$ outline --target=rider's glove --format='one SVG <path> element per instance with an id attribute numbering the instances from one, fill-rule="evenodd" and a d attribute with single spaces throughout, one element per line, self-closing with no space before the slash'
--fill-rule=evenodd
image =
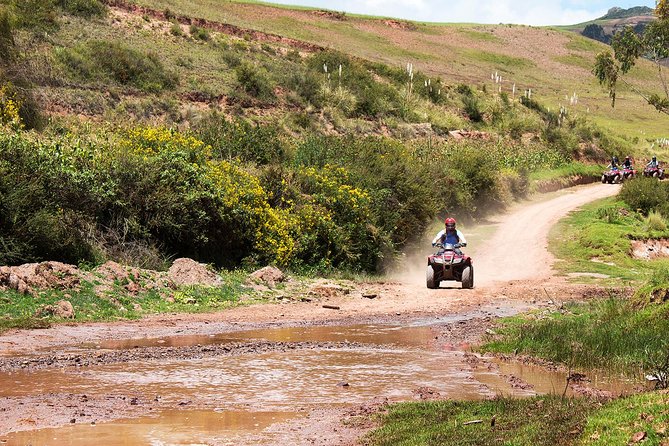
<path id="1" fill-rule="evenodd" d="M 436 245 L 436 243 L 432 243 L 432 247 L 435 247 Z"/>
<path id="2" fill-rule="evenodd" d="M 468 245 L 466 244 L 468 243 L 464 242 L 459 244 L 461 248 L 462 247 L 466 247 Z"/>

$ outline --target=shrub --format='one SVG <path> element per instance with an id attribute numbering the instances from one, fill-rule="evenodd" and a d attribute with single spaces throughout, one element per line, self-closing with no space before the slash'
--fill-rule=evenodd
<path id="1" fill-rule="evenodd" d="M 57 0 L 57 4 L 66 12 L 73 15 L 85 17 L 91 17 L 95 16 L 100 17 L 106 15 L 106 6 L 99 0 Z"/>
<path id="2" fill-rule="evenodd" d="M 177 37 L 183 37 L 184 33 L 182 29 L 180 24 L 177 22 L 173 22 L 170 28 L 170 34 Z"/>
<path id="3" fill-rule="evenodd" d="M 481 122 L 483 119 L 483 115 L 479 101 L 477 97 L 473 95 L 464 95 L 462 98 L 463 105 L 465 114 L 471 121 L 476 122 Z"/>
<path id="4" fill-rule="evenodd" d="M 667 227 L 666 223 L 663 217 L 659 212 L 655 211 L 650 211 L 645 219 L 645 223 L 648 231 L 666 231 Z"/>
<path id="5" fill-rule="evenodd" d="M 265 72 L 259 69 L 251 64 L 243 61 L 236 69 L 236 74 L 239 85 L 244 92 L 256 98 L 268 101 L 274 99 L 273 85 Z"/>
<path id="6" fill-rule="evenodd" d="M 195 135 L 212 148 L 212 156 L 216 159 L 236 159 L 261 165 L 279 163 L 286 158 L 287 147 L 277 126 L 255 124 L 243 119 L 235 119 L 229 122 L 224 116 L 213 113 L 194 126 Z"/>
<path id="7" fill-rule="evenodd" d="M 204 41 L 208 41 L 210 39 L 210 35 L 208 31 L 204 28 L 198 26 L 192 23 L 189 30 L 192 37 L 196 39 Z"/>
<path id="8" fill-rule="evenodd" d="M 120 43 L 93 40 L 69 49 L 62 49 L 56 53 L 57 57 L 73 74 L 86 79 L 111 79 L 121 84 L 134 86 L 143 90 L 151 92 L 174 88 L 178 82 L 178 78 L 176 74 L 165 69 L 157 55 L 150 53 L 143 53 L 125 46 Z"/>
<path id="9" fill-rule="evenodd" d="M 652 210 L 661 210 L 666 216 L 669 209 L 667 206 L 667 201 L 669 197 L 668 187 L 663 183 L 659 182 L 653 178 L 639 178 L 632 181 L 624 182 L 619 197 L 634 210 L 637 210 L 647 216 Z"/>

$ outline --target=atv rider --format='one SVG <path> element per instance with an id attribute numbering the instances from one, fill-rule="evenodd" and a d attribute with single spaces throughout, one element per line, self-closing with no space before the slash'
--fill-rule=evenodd
<path id="1" fill-rule="evenodd" d="M 646 166 L 646 168 L 659 168 L 659 163 L 656 156 L 653 156 L 651 160 Z"/>
<path id="2" fill-rule="evenodd" d="M 462 254 L 459 248 L 467 245 L 466 239 L 460 231 L 456 229 L 456 220 L 453 218 L 445 218 L 445 229 L 440 231 L 432 241 L 433 248 L 438 243 L 443 244 L 450 244 L 454 245 L 455 250 L 458 254 Z M 441 249 L 440 253 L 444 251 Z"/>
<path id="3" fill-rule="evenodd" d="M 618 165 L 619 161 L 617 156 L 613 156 L 609 165 L 608 168 L 612 170 L 618 170 Z"/>
<path id="4" fill-rule="evenodd" d="M 630 156 L 626 156 L 624 162 L 623 160 L 622 166 L 625 170 L 626 169 L 632 170 L 632 164 Z"/>

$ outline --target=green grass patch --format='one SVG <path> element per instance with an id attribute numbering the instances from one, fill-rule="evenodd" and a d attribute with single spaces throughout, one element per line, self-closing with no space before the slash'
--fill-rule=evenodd
<path id="1" fill-rule="evenodd" d="M 487 401 L 466 402 L 448 401 L 413 403 L 404 403 L 392 406 L 387 414 L 382 417 L 383 426 L 364 437 L 362 443 L 369 446 L 452 445 L 512 445 L 516 446 L 565 445 L 575 444 L 585 426 L 588 414 L 595 408 L 595 403 L 582 399 L 562 399 L 552 396 L 524 399 L 507 399 L 503 398 Z M 482 420 L 481 423 L 464 425 L 475 420 Z M 494 416 L 495 422 L 493 427 L 490 423 Z"/>
<path id="2" fill-rule="evenodd" d="M 607 46 L 604 44 L 585 37 L 574 35 L 575 36 L 570 36 L 571 38 L 570 42 L 566 45 L 567 49 L 571 50 L 587 52 L 591 52 L 591 53 L 603 51 Z"/>
<path id="3" fill-rule="evenodd" d="M 488 338 L 481 350 L 488 352 L 526 354 L 575 367 L 589 369 L 604 369 L 638 377 L 643 370 L 651 373 L 656 371 L 669 345 L 666 335 L 669 331 L 669 302 L 639 308 L 627 299 L 612 297 L 607 299 L 591 301 L 586 303 L 567 303 L 563 310 L 537 312 L 501 320 L 496 334 Z"/>
<path id="4" fill-rule="evenodd" d="M 592 59 L 581 55 L 573 54 L 562 56 L 558 56 L 554 57 L 554 60 L 563 64 L 568 65 L 574 66 L 586 69 L 591 70 L 593 66 L 593 62 Z"/>
<path id="5" fill-rule="evenodd" d="M 595 412 L 589 417 L 583 436 L 582 444 L 597 446 L 630 444 L 632 436 L 638 432 L 646 432 L 646 439 L 639 444 L 648 445 L 665 445 L 667 441 L 667 429 L 669 425 L 669 394 L 658 392 L 644 393 L 615 401 L 606 405 L 602 409 Z"/>
<path id="6" fill-rule="evenodd" d="M 632 239 L 669 238 L 669 230 L 658 231 L 656 224 L 650 224 L 644 216 L 630 210 L 625 203 L 615 198 L 611 198 L 590 204 L 558 222 L 551 231 L 549 238 L 549 249 L 562 260 L 555 265 L 556 269 L 565 274 L 577 272 L 605 274 L 612 277 L 606 282 L 616 286 L 627 283 L 640 284 L 651 278 L 653 274 L 669 266 L 669 260 L 662 259 L 651 261 L 636 259 L 630 256 Z"/>
<path id="7" fill-rule="evenodd" d="M 13 328 L 27 329 L 46 328 L 55 323 L 76 322 L 111 321 L 121 319 L 138 319 L 146 315 L 172 312 L 183 313 L 196 313 L 218 311 L 243 304 L 249 300 L 240 299 L 249 291 L 242 285 L 248 275 L 242 272 L 235 271 L 223 273 L 224 285 L 217 287 L 182 287 L 175 291 L 166 289 L 141 292 L 136 295 L 128 293 L 121 283 L 117 283 L 109 290 L 96 290 L 95 282 L 83 282 L 79 290 L 60 290 L 52 289 L 40 291 L 37 296 L 25 295 L 11 290 L 0 292 L 0 333 Z M 53 316 L 37 317 L 38 310 L 46 305 L 52 305 L 61 300 L 67 300 L 72 304 L 75 314 L 74 319 L 64 319 Z"/>
<path id="8" fill-rule="evenodd" d="M 462 34 L 471 40 L 489 42 L 501 42 L 501 39 L 493 34 L 492 32 L 485 32 L 477 31 L 469 29 L 462 28 L 457 31 Z"/>
<path id="9" fill-rule="evenodd" d="M 476 61 L 489 63 L 507 70 L 513 68 L 519 69 L 520 68 L 530 68 L 535 66 L 534 62 L 525 58 L 509 56 L 503 54 L 472 49 L 464 49 L 462 51 L 464 55 Z"/>
<path id="10" fill-rule="evenodd" d="M 657 445 L 665 444 L 667 436 L 666 430 L 669 423 L 669 397 L 666 393 L 652 392 L 619 399 L 604 405 L 585 399 L 564 399 L 554 396 L 542 396 L 525 399 L 500 399 L 472 402 L 446 401 L 396 404 L 381 418 L 382 426 L 363 438 L 361 443 L 367 446 L 402 445 L 463 445 L 492 446 L 591 445 L 596 446 L 629 444 L 633 435 L 640 431 L 646 433 L 646 440 L 639 444 Z M 465 424 L 480 419 L 481 423 Z"/>
<path id="11" fill-rule="evenodd" d="M 604 166 L 596 164 L 587 164 L 579 162 L 571 162 L 552 169 L 543 169 L 532 172 L 529 175 L 529 179 L 531 183 L 554 181 L 563 179 L 566 181 L 576 176 L 587 177 L 599 177 L 604 169 Z"/>

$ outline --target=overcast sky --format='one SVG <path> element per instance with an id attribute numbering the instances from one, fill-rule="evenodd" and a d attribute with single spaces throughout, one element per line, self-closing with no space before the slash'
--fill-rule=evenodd
<path id="1" fill-rule="evenodd" d="M 273 3 L 309 6 L 347 12 L 408 19 L 420 21 L 488 23 L 508 23 L 534 25 L 563 25 L 581 23 L 604 15 L 609 8 L 616 6 L 627 8 L 634 6 L 655 6 L 655 0 L 610 0 L 606 1 L 598 0 L 452 0 L 350 0 L 337 1 L 316 0 L 268 0 Z"/>

